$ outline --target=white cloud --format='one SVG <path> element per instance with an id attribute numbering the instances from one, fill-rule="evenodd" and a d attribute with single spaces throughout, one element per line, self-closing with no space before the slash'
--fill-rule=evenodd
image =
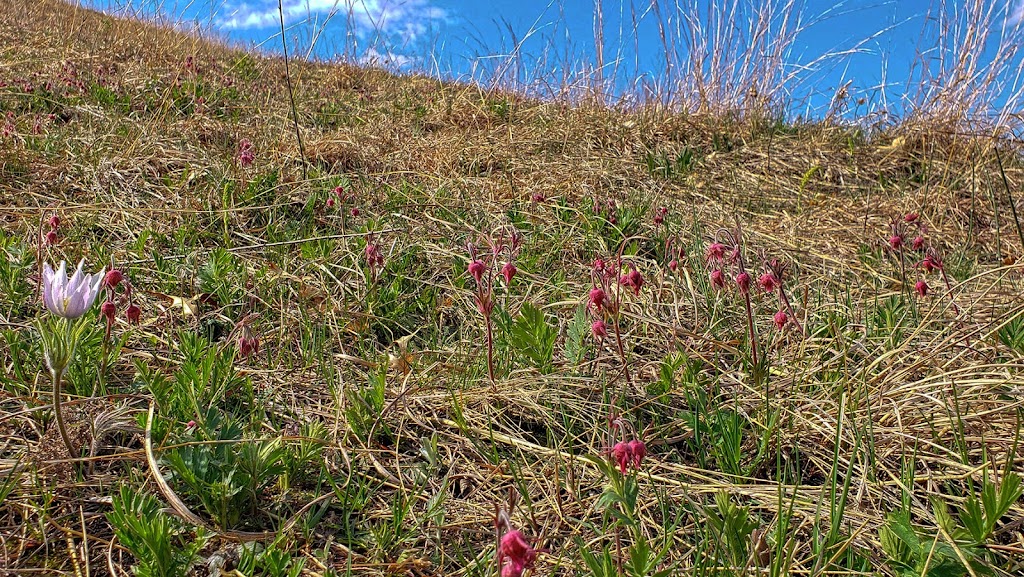
<path id="1" fill-rule="evenodd" d="M 1008 9 L 1007 27 L 1014 27 L 1024 22 L 1024 0 L 1018 0 Z"/>
<path id="2" fill-rule="evenodd" d="M 362 54 L 358 59 L 358 63 L 365 66 L 371 66 L 380 67 L 388 69 L 401 69 L 420 63 L 419 59 L 415 57 L 397 53 L 387 50 L 383 52 L 371 47 Z"/>
<path id="3" fill-rule="evenodd" d="M 444 9 L 432 4 L 432 0 L 284 0 L 283 11 L 286 25 L 306 18 L 311 15 L 325 15 L 335 13 L 335 18 L 342 21 L 353 20 L 356 33 L 364 36 L 371 35 L 397 36 L 402 42 L 413 42 L 427 32 L 431 26 L 447 19 L 449 14 Z M 278 4 L 276 0 L 249 0 L 235 7 L 228 7 L 229 17 L 220 23 L 221 27 L 228 29 L 261 29 L 279 26 Z"/>

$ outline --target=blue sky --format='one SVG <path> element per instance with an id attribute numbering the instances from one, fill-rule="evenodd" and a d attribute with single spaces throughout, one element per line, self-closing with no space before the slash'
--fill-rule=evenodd
<path id="1" fill-rule="evenodd" d="M 583 69 L 582 63 L 594 63 L 596 54 L 594 0 L 282 0 L 291 54 L 325 59 L 342 58 L 410 71 L 424 71 L 452 78 L 492 80 L 499 71 L 503 79 L 526 83 L 539 79 L 550 81 Z M 810 0 L 804 3 L 802 29 L 788 58 L 794 71 L 801 65 L 814 64 L 814 71 L 797 72 L 803 82 L 790 87 L 795 105 L 817 110 L 826 105 L 837 87 L 851 81 L 852 94 L 878 104 L 884 99 L 898 102 L 909 81 L 919 78 L 922 61 L 936 62 L 929 49 L 937 34 L 931 16 L 943 8 L 941 0 L 852 0 L 838 3 Z M 603 0 L 605 77 L 617 72 L 612 91 L 629 91 L 629 78 L 655 78 L 666 67 L 658 22 L 680 17 L 674 6 L 697 6 L 696 14 L 704 14 L 709 2 L 721 7 L 730 1 L 696 0 L 657 0 L 658 12 L 652 9 L 653 0 Z M 278 0 L 80 0 L 83 4 L 116 13 L 127 8 L 160 14 L 187 27 L 195 26 L 268 51 L 280 51 Z M 1024 0 L 995 0 L 996 13 L 990 26 L 993 37 L 1020 32 Z M 511 53 L 519 53 L 519 66 L 506 66 Z M 741 13 L 730 22 L 743 26 Z M 821 54 L 845 54 L 819 60 Z M 759 4 L 752 0 L 740 4 Z"/>

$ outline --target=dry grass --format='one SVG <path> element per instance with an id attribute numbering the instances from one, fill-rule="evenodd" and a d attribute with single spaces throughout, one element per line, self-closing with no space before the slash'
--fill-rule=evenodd
<path id="1" fill-rule="evenodd" d="M 292 64 L 307 159 L 301 158 L 292 133 L 282 60 L 246 54 L 164 28 L 102 16 L 51 0 L 16 0 L 0 16 L 0 103 L 16 127 L 0 148 L 0 215 L 5 233 L 33 251 L 41 221 L 56 211 L 69 225 L 50 258 L 122 263 L 140 290 L 145 320 L 140 330 L 117 325 L 128 340 L 109 376 L 110 393 L 68 403 L 82 436 L 101 414 L 144 414 L 152 395 L 137 386 L 135 361 L 170 375 L 182 365 L 178 335 L 227 324 L 226 344 L 248 314 L 266 353 L 239 365 L 267 407 L 262 436 L 296 438 L 289 428 L 317 421 L 330 433 L 317 461 L 332 476 L 372 491 L 354 517 L 360 531 L 391 519 L 395 500 L 409 499 L 411 535 L 388 548 L 376 537 L 342 542 L 338 508 L 306 534 L 287 533 L 283 547 L 306 560 L 305 574 L 483 575 L 493 551 L 493 510 L 512 490 L 522 495 L 512 518 L 546 549 L 534 574 L 581 574 L 577 542 L 596 549 L 610 537 L 595 504 L 605 481 L 584 457 L 607 451 L 607 416 L 619 411 L 644 431 L 652 451 L 641 479 L 640 524 L 649 535 L 665 535 L 665 503 L 684 520 L 667 535 L 677 574 L 699 573 L 706 512 L 723 490 L 749 510 L 791 560 L 781 564 L 787 574 L 839 572 L 849 550 L 880 574 L 893 575 L 878 537 L 889 513 L 904 508 L 925 531 L 937 527 L 930 497 L 959 507 L 986 466 L 997 477 L 1006 461 L 1020 472 L 1024 353 L 1001 345 L 995 333 L 1020 315 L 1022 240 L 1009 203 L 1020 203 L 1023 172 L 1016 143 L 958 134 L 945 123 L 912 122 L 875 135 L 826 123 L 794 126 L 751 118 L 565 105 L 467 86 L 341 65 Z M 5 372 L 0 419 L 0 470 L 18 484 L 0 508 L 0 569 L 13 573 L 127 574 L 131 557 L 111 539 L 109 496 L 123 482 L 159 494 L 149 475 L 140 428 L 115 418 L 114 437 L 92 459 L 89 473 L 68 463 L 37 399 L 48 386 L 37 361 L 25 382 L 14 369 L 19 360 L 40 360 L 39 351 L 19 352 L 7 338 L 0 347 Z M 527 230 L 527 258 L 511 302 L 540 304 L 560 330 L 559 343 L 590 285 L 590 262 L 619 248 L 589 229 L 591 204 L 608 198 L 627 208 L 666 205 L 693 255 L 684 275 L 670 275 L 651 240 L 632 258 L 649 284 L 624 310 L 633 382 L 623 381 L 611 347 L 576 367 L 558 358 L 551 374 L 516 365 L 492 388 L 482 373 L 481 324 L 466 283 L 464 242 L 512 224 Z M 741 220 L 748 247 L 794 262 L 790 292 L 811 336 L 761 329 L 772 365 L 768 387 L 757 386 L 743 364 L 743 326 L 736 301 L 709 292 L 700 252 L 715 230 Z M 878 330 L 875 310 L 888 299 L 911 292 L 883 249 L 891 218 L 917 211 L 954 274 L 956 312 L 933 279 L 933 298 L 910 302 L 914 313 L 897 340 Z M 693 387 L 718 391 L 715 401 L 747 419 L 743 461 L 754 462 L 763 430 L 770 458 L 740 477 L 695 459 L 686 413 Z M 416 267 L 388 272 L 441 295 L 414 327 L 373 310 L 360 257 L 367 230 L 375 230 L 388 259 Z M 393 340 L 416 331 L 413 370 L 386 372 L 384 405 L 367 432 L 356 430 L 347 412 L 388 356 L 402 354 Z M 1015 503 L 989 544 L 993 571 L 1006 576 L 1024 570 L 1024 503 Z M 218 246 L 242 263 L 233 303 L 202 293 L 196 274 Z M 819 553 L 813 544 L 830 525 L 832 474 L 850 486 L 837 546 Z M 666 395 L 651 395 L 663 360 L 681 352 L 699 367 L 693 383 L 677 376 Z M 347 221 L 321 207 L 338 177 L 350 182 L 363 214 Z M 687 148 L 698 152 L 692 167 L 671 178 L 651 173 L 648 155 L 675 157 Z M 3 304 L 5 329 L 29 334 L 35 301 Z M 294 513 L 330 487 L 274 488 Z M 252 199 L 225 187 L 256 182 L 270 172 L 278 179 Z M 243 170 L 234 159 L 243 137 L 255 143 L 256 165 Z M 220 530 L 203 554 L 236 551 L 229 532 Z M 440 467 L 424 469 L 421 443 L 436 437 Z M 203 104 L 174 90 L 201 81 L 207 92 Z M 70 69 L 88 85 L 85 92 L 63 88 Z M 445 494 L 443 518 L 429 516 L 428 500 Z M 1000 175 L 994 148 L 1002 150 L 1009 192 Z M 647 238 L 660 234 L 646 218 L 638 229 Z M 830 331 L 828 318 L 842 317 L 846 327 Z M 50 81 L 54 90 L 24 92 Z"/>

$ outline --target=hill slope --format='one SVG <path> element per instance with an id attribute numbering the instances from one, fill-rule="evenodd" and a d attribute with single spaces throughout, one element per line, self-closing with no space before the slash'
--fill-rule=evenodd
<path id="1" fill-rule="evenodd" d="M 0 16 L 0 220 L 0 316 L 0 408 L 3 570 L 126 571 L 148 564 L 179 575 L 191 562 L 225 562 L 248 576 L 302 563 L 309 574 L 496 574 L 494 512 L 500 503 L 540 553 L 535 574 L 586 574 L 587 555 L 608 555 L 610 572 L 692 574 L 814 573 L 1019 574 L 1024 553 L 1024 507 L 1006 471 L 1021 471 L 1024 337 L 1021 302 L 1021 165 L 1014 144 L 902 125 L 877 134 L 821 123 L 794 125 L 772 119 L 681 116 L 653 109 L 621 111 L 534 101 L 510 94 L 342 65 L 289 63 L 302 147 L 296 137 L 283 60 L 240 51 L 152 24 L 120 20 L 53 1 L 14 0 Z M 82 259 L 91 270 L 115 264 L 131 281 L 113 292 L 116 317 L 108 329 L 95 311 L 62 386 L 72 454 L 53 423 L 48 375 L 36 325 L 41 262 Z M 620 440 L 646 442 L 639 473 L 606 465 Z M 646 543 L 664 553 L 646 572 L 626 560 Z M 983 487 L 1004 488 L 1004 503 L 973 513 Z M 129 304 L 142 308 L 139 325 L 124 317 Z M 499 273 L 508 261 L 518 268 L 510 283 Z"/>

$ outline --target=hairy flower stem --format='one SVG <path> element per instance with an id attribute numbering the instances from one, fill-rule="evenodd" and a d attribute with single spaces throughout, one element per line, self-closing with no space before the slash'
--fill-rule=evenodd
<path id="1" fill-rule="evenodd" d="M 61 437 L 67 449 L 70 458 L 74 458 L 77 456 L 67 432 L 63 418 L 61 402 L 61 389 L 62 379 L 64 371 L 51 371 L 51 377 L 53 384 L 53 406 L 56 424 Z"/>
<path id="2" fill-rule="evenodd" d="M 488 375 L 493 388 L 496 388 L 493 352 L 493 332 L 491 315 L 487 314 L 485 317 L 487 348 Z"/>
<path id="3" fill-rule="evenodd" d="M 802 335 L 806 336 L 806 334 L 794 311 L 781 283 L 780 281 L 779 288 L 779 298 L 781 302 L 786 308 L 790 319 L 795 325 Z"/>

